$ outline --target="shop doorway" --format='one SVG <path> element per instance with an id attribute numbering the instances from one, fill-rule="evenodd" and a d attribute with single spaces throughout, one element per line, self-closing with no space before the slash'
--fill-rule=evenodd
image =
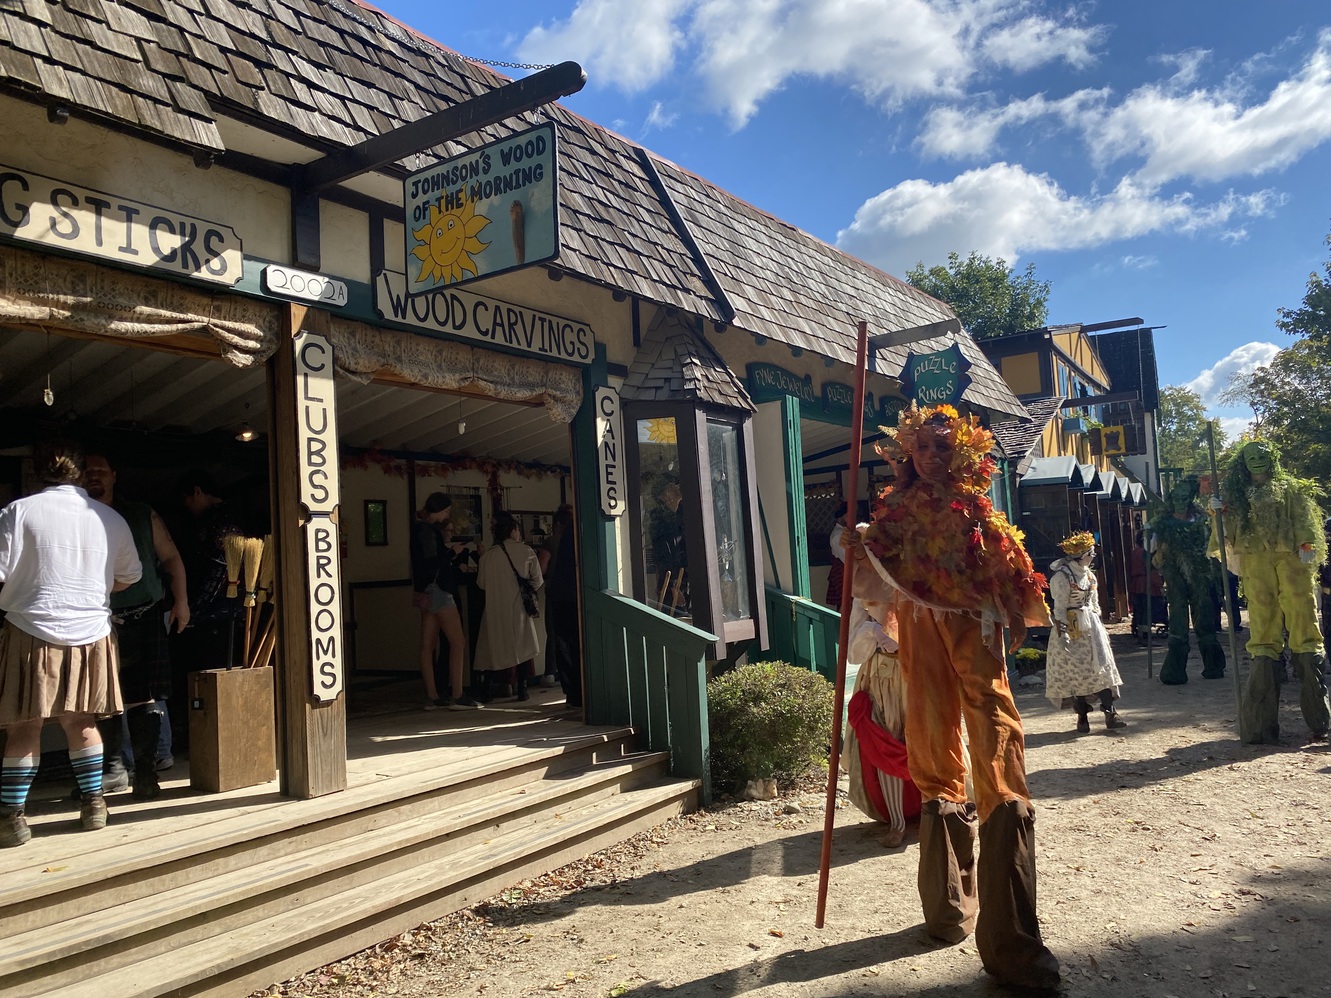
<path id="1" fill-rule="evenodd" d="M 349 710 L 351 716 L 411 714 L 429 706 L 421 666 L 421 612 L 413 602 L 411 539 L 413 528 L 430 495 L 441 493 L 449 499 L 448 549 L 459 561 L 457 610 L 463 630 L 463 695 L 480 694 L 488 646 L 479 641 L 489 612 L 499 614 L 477 582 L 480 559 L 494 547 L 494 519 L 505 512 L 517 522 L 521 539 L 537 553 L 545 576 L 556 570 L 564 526 L 571 514 L 571 439 L 568 425 L 551 419 L 543 405 L 501 401 L 487 396 L 426 389 L 378 379 L 362 385 L 346 379 L 337 381 L 338 428 L 342 446 L 341 481 L 342 574 L 347 625 Z M 547 585 L 538 593 L 537 646 L 527 700 L 517 701 L 516 676 L 494 677 L 486 690 L 493 698 L 480 715 L 456 717 L 457 722 L 493 724 L 567 710 L 570 680 L 557 669 L 555 626 L 569 609 Z M 442 634 L 433 671 L 438 692 L 449 696 L 448 641 Z"/>

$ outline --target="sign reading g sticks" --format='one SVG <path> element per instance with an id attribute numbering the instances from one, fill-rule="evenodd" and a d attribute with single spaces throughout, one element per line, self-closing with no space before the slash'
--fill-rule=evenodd
<path id="1" fill-rule="evenodd" d="M 557 258 L 559 251 L 556 129 L 552 121 L 486 145 L 464 155 L 441 161 L 408 176 L 404 182 L 404 216 L 408 295 L 415 295 Z"/>

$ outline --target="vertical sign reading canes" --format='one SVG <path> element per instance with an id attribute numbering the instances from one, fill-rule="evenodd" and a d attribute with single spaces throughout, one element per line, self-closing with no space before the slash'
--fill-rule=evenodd
<path id="1" fill-rule="evenodd" d="M 319 702 L 335 701 L 345 686 L 343 670 L 339 538 L 334 516 L 340 497 L 332 345 L 321 335 L 302 332 L 294 339 L 300 483 L 300 498 L 310 515 L 303 528 L 307 571 L 306 586 L 311 648 L 312 696 Z"/>
<path id="2" fill-rule="evenodd" d="M 603 513 L 608 516 L 620 516 L 625 510 L 623 472 L 623 435 L 619 396 L 615 389 L 608 387 L 597 387 L 595 395 L 598 459 L 598 476 L 600 488 L 600 504 Z"/>

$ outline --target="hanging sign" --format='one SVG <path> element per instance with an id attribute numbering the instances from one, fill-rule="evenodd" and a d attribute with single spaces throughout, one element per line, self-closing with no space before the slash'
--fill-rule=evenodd
<path id="1" fill-rule="evenodd" d="M 924 354 L 909 353 L 900 377 L 903 393 L 923 406 L 953 404 L 959 401 L 972 380 L 966 372 L 972 365 L 961 353 L 959 345 L 954 343 L 945 350 Z"/>
<path id="2" fill-rule="evenodd" d="M 331 517 L 315 515 L 304 525 L 307 577 L 307 604 L 311 646 L 312 696 L 319 702 L 331 702 L 341 694 L 344 684 L 343 649 L 343 633 L 341 613 L 340 560 L 338 526 Z"/>
<path id="3" fill-rule="evenodd" d="M 565 363 L 588 364 L 592 361 L 596 339 L 593 329 L 585 322 L 459 290 L 439 290 L 411 297 L 406 295 L 406 277 L 400 273 L 385 271 L 379 274 L 374 284 L 376 312 L 385 319 L 427 330 L 447 334 L 485 346 L 501 346 Z"/>
<path id="4" fill-rule="evenodd" d="M 294 340 L 295 358 L 300 486 L 300 500 L 311 513 L 331 514 L 339 503 L 338 450 L 333 372 L 332 346 L 323 335 L 301 332 Z"/>
<path id="5" fill-rule="evenodd" d="M 804 402 L 813 403 L 817 397 L 814 391 L 812 377 L 808 375 L 801 376 L 774 364 L 759 362 L 751 362 L 746 366 L 749 394 L 755 403 L 778 401 L 788 396 L 792 396 Z"/>
<path id="6" fill-rule="evenodd" d="M 613 388 L 601 386 L 596 389 L 594 400 L 597 427 L 598 473 L 601 511 L 608 516 L 620 516 L 625 510 L 623 431 L 619 395 Z"/>
<path id="7" fill-rule="evenodd" d="M 0 235 L 50 248 L 104 259 L 119 264 L 154 270 L 228 286 L 237 284 L 242 278 L 242 243 L 233 228 L 166 208 L 49 178 L 32 172 L 0 165 Z"/>
<path id="8" fill-rule="evenodd" d="M 271 293 L 300 300 L 313 302 L 325 307 L 344 307 L 348 301 L 348 289 L 345 282 L 318 274 L 289 268 L 273 264 L 263 267 L 262 276 L 265 289 Z"/>
<path id="9" fill-rule="evenodd" d="M 825 382 L 822 387 L 822 399 L 823 411 L 830 416 L 845 420 L 846 425 L 850 425 L 850 419 L 854 404 L 854 386 L 839 382 Z M 874 397 L 873 392 L 866 392 L 864 400 L 863 416 L 866 421 L 872 422 L 875 418 Z"/>
<path id="10" fill-rule="evenodd" d="M 559 253 L 555 125 L 551 122 L 485 145 L 469 153 L 438 162 L 407 176 L 404 182 L 405 258 L 408 264 L 408 293 L 414 295 L 554 259 Z"/>

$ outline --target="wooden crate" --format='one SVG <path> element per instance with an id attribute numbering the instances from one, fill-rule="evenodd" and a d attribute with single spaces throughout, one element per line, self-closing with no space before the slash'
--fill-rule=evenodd
<path id="1" fill-rule="evenodd" d="M 221 792 L 270 782 L 276 778 L 274 674 L 273 667 L 198 671 L 189 676 L 190 734 L 189 756 L 191 788 L 207 792 Z"/>

